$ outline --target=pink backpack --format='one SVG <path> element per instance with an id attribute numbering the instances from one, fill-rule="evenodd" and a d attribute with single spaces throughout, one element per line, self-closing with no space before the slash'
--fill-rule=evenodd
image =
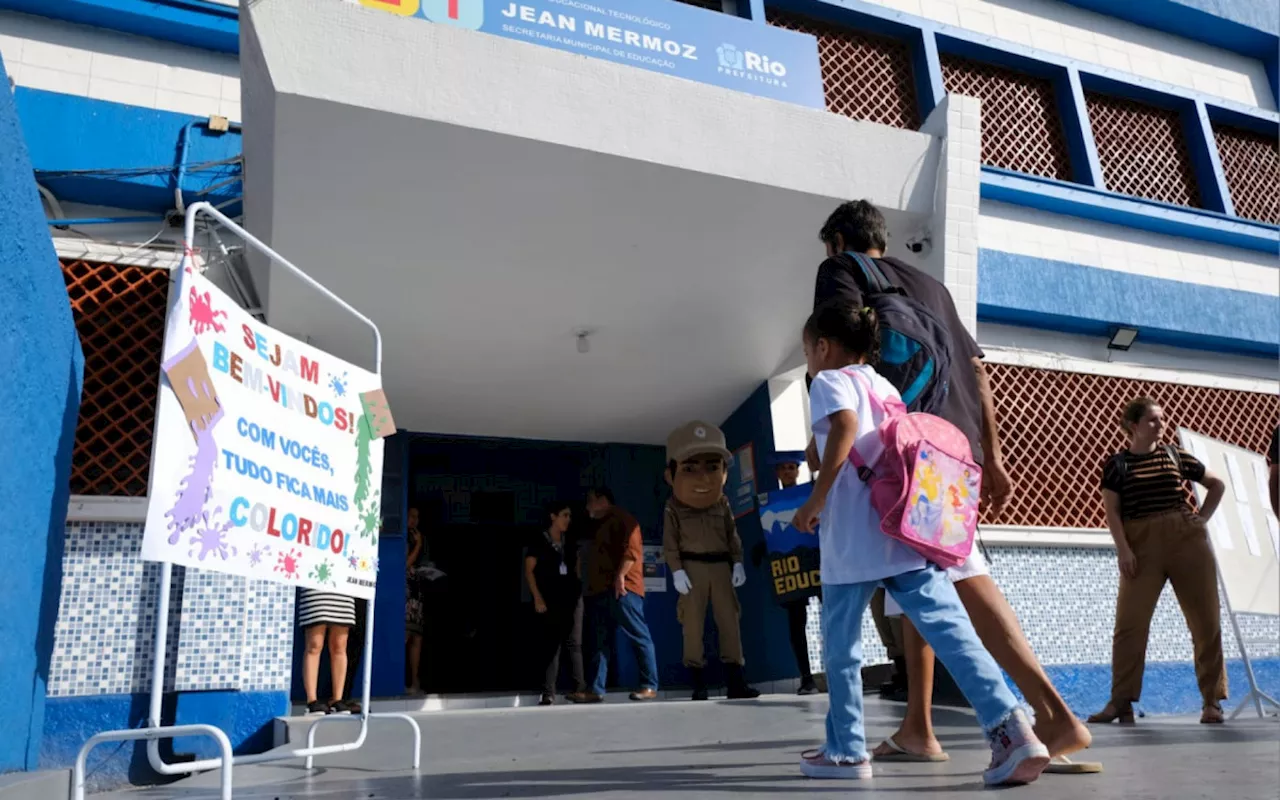
<path id="1" fill-rule="evenodd" d="M 844 372 L 865 387 L 875 412 L 883 418 L 877 432 L 885 449 L 873 467 L 865 464 L 855 446 L 848 457 L 870 489 L 872 505 L 880 515 L 883 534 L 909 545 L 928 560 L 945 569 L 963 564 L 971 552 L 978 518 L 982 469 L 974 463 L 968 438 L 952 424 L 936 416 L 923 413 L 908 413 L 900 398 L 882 399 L 874 392 L 870 381 L 853 369 Z"/>

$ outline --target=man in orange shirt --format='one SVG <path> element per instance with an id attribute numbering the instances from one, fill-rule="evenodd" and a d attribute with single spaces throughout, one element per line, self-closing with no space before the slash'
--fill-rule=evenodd
<path id="1" fill-rule="evenodd" d="M 595 648 L 586 674 L 591 683 L 590 692 L 581 698 L 581 702 L 601 702 L 605 694 L 609 659 L 618 629 L 631 641 L 640 673 L 640 687 L 629 696 L 632 701 L 647 701 L 656 698 L 658 685 L 655 648 L 644 614 L 643 544 L 639 523 L 631 514 L 616 506 L 611 490 L 598 486 L 587 494 L 587 511 L 597 525 L 586 577 L 585 602 L 594 637 Z"/>

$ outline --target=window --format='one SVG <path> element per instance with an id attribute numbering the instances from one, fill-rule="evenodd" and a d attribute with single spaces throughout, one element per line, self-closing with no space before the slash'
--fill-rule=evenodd
<path id="1" fill-rule="evenodd" d="M 1270 136 L 1239 128 L 1214 123 L 1213 129 L 1218 150 L 1236 214 L 1241 217 L 1280 225 L 1280 195 L 1276 191 L 1280 184 L 1280 147 L 1274 134 Z"/>
<path id="2" fill-rule="evenodd" d="M 1201 206 L 1199 191 L 1179 112 L 1126 99 L 1086 91 L 1086 103 L 1106 189 L 1111 191 L 1182 206 L 1197 207 Z"/>
<path id="3" fill-rule="evenodd" d="M 105 496 L 146 497 L 169 282 L 168 270 L 79 261 L 63 261 L 62 268 L 85 361 L 81 405 L 74 446 L 70 489 L 73 494 Z"/>
<path id="4" fill-rule="evenodd" d="M 946 91 L 980 98 L 982 102 L 982 163 L 994 167 L 1061 180 L 1071 180 L 1070 160 L 1051 81 L 1046 78 L 1029 75 L 1010 69 L 948 54 L 941 54 L 941 64 Z"/>
<path id="5" fill-rule="evenodd" d="M 818 39 L 821 72 L 828 110 L 854 118 L 912 130 L 919 129 L 920 121 L 915 92 L 911 54 L 906 42 L 837 26 L 833 24 L 779 11 L 768 10 L 768 20 L 770 24 L 813 35 Z"/>
<path id="6" fill-rule="evenodd" d="M 1102 528 L 1106 526 L 1099 485 L 1103 461 L 1126 444 L 1118 420 L 1125 404 L 1137 396 L 1150 396 L 1163 406 L 1171 432 L 1182 426 L 1256 452 L 1265 452 L 1273 424 L 1280 412 L 1280 398 L 1268 394 L 988 363 L 1006 465 L 1019 491 L 997 524 L 1020 526 Z"/>

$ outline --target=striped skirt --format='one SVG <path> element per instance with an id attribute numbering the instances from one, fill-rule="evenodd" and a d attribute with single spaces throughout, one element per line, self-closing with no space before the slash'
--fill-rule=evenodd
<path id="1" fill-rule="evenodd" d="M 348 596 L 306 588 L 301 588 L 299 592 L 299 610 L 298 614 L 299 626 L 305 628 L 321 624 L 338 625 L 354 627 L 356 623 L 354 598 Z"/>

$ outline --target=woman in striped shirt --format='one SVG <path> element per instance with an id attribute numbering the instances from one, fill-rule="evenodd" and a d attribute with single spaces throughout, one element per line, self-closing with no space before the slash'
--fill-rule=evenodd
<path id="1" fill-rule="evenodd" d="M 1160 442 L 1164 431 L 1163 409 L 1152 400 L 1144 397 L 1130 402 L 1123 413 L 1122 424 L 1130 439 L 1129 447 L 1108 459 L 1103 468 L 1102 491 L 1108 526 L 1115 541 L 1120 577 L 1113 642 L 1111 700 L 1104 710 L 1088 718 L 1090 723 L 1134 723 L 1132 704 L 1140 698 L 1150 624 L 1164 585 L 1170 581 L 1187 622 L 1193 643 L 1196 674 L 1203 702 L 1202 723 L 1218 724 L 1224 721 L 1220 703 L 1226 696 L 1226 677 L 1222 644 L 1216 564 L 1205 525 L 1218 506 L 1226 486 L 1186 450 Z M 1208 490 L 1198 514 L 1189 506 L 1184 481 L 1197 481 Z"/>

